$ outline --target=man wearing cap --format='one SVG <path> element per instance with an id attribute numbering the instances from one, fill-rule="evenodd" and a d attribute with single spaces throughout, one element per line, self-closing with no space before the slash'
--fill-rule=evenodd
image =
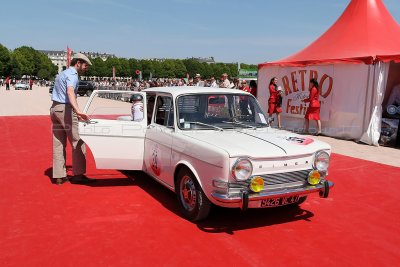
<path id="1" fill-rule="evenodd" d="M 80 138 L 78 130 L 78 120 L 86 121 L 90 120 L 89 116 L 81 111 L 77 102 L 77 93 L 79 81 L 79 75 L 86 73 L 91 64 L 90 60 L 83 54 L 77 52 L 71 62 L 71 66 L 59 74 L 56 78 L 52 95 L 53 104 L 50 109 L 50 114 L 53 125 L 52 127 L 53 139 L 53 178 L 56 184 L 60 185 L 68 180 L 66 172 L 66 141 L 68 139 L 72 147 L 72 164 L 74 176 L 70 181 L 81 183 L 89 183 L 96 180 L 87 178 L 84 174 L 86 171 L 86 150 L 84 142 Z"/>
<path id="2" fill-rule="evenodd" d="M 220 87 L 223 88 L 231 88 L 231 84 L 229 80 L 228 79 L 228 75 L 229 74 L 225 73 L 223 75 L 222 73 Z"/>
<path id="3" fill-rule="evenodd" d="M 195 77 L 195 86 L 204 87 L 205 85 L 204 81 L 201 80 L 201 76 L 200 74 L 196 74 Z"/>
<path id="4" fill-rule="evenodd" d="M 216 88 L 219 87 L 214 77 L 211 77 L 210 80 L 210 87 Z"/>

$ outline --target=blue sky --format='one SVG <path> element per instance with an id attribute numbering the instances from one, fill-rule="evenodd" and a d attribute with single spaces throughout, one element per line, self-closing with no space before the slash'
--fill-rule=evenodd
<path id="1" fill-rule="evenodd" d="M 114 0 L 37 0 L 33 1 L 13 0 L 2 3 L 0 19 L 0 43 L 12 50 L 25 44 L 39 50 L 65 50 L 67 45 L 75 51 L 89 51 L 114 54 L 119 57 L 134 58 L 169 58 L 206 57 L 213 56 L 217 62 L 239 62 L 256 64 L 285 57 L 303 48 L 321 35 L 336 21 L 351 0 L 250 0 L 246 1 L 232 0 L 146 0 L 142 1 Z M 400 0 L 382 0 L 398 24 L 400 21 Z"/>

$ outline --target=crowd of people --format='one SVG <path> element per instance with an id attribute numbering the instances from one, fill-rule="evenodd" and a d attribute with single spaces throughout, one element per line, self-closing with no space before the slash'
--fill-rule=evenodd
<path id="1" fill-rule="evenodd" d="M 228 74 L 224 73 L 218 81 L 214 76 L 208 79 L 203 79 L 200 74 L 196 74 L 193 79 L 183 78 L 161 78 L 149 80 L 139 80 L 135 79 L 129 80 L 113 80 L 108 78 L 106 79 L 90 79 L 94 84 L 96 88 L 102 89 L 106 89 L 110 88 L 113 89 L 128 88 L 132 90 L 139 91 L 149 88 L 154 87 L 164 87 L 187 86 L 194 86 L 209 87 L 222 88 L 237 89 L 245 91 L 251 93 L 256 96 L 256 91 L 257 86 L 256 81 L 252 80 L 249 82 L 234 77 L 231 82 L 228 77 Z"/>
<path id="2" fill-rule="evenodd" d="M 160 79 L 145 81 L 134 80 L 128 81 L 114 81 L 106 80 L 94 81 L 95 85 L 100 89 L 114 88 L 117 89 L 124 87 L 130 90 L 140 91 L 148 88 L 155 87 L 193 86 L 207 87 L 224 88 L 242 90 L 257 96 L 257 86 L 256 81 L 252 80 L 248 83 L 245 79 L 244 81 L 234 77 L 231 82 L 228 75 L 225 73 L 221 75 L 220 80 L 216 80 L 214 76 L 209 79 L 202 79 L 201 74 L 196 74 L 193 79 L 176 79 Z M 310 79 L 310 91 L 309 98 L 302 100 L 305 103 L 309 103 L 309 107 L 306 113 L 305 118 L 304 130 L 307 134 L 309 132 L 310 120 L 316 121 L 317 127 L 317 131 L 313 134 L 320 135 L 321 133 L 320 109 L 319 94 L 319 87 L 318 82 L 314 79 Z M 277 120 L 277 127 L 282 128 L 281 118 L 280 114 L 282 113 L 282 104 L 284 92 L 280 86 L 278 86 L 278 79 L 274 77 L 270 80 L 269 87 L 268 114 L 271 121 L 273 121 L 275 116 Z"/>
<path id="3" fill-rule="evenodd" d="M 49 86 L 53 83 L 50 81 L 49 81 L 42 79 L 24 78 L 26 79 L 17 79 L 14 77 L 6 76 L 8 77 L 0 77 L 0 87 L 4 87 L 3 86 L 7 89 L 5 90 L 10 90 L 11 87 L 15 87 L 16 84 L 25 84 L 29 85 L 29 89 L 32 90 L 32 87 L 33 85 L 45 87 Z"/>
<path id="4" fill-rule="evenodd" d="M 89 79 L 97 89 L 121 89 L 137 91 L 141 91 L 148 88 L 155 87 L 195 86 L 234 89 L 245 91 L 257 96 L 257 83 L 253 79 L 248 82 L 244 79 L 233 78 L 231 82 L 227 73 L 223 73 L 219 79 L 212 77 L 208 79 L 203 79 L 201 75 L 197 74 L 192 78 L 162 78 L 147 80 L 140 80 L 136 79 L 126 80 L 114 80 L 109 78 L 101 79 Z M 310 96 L 302 101 L 310 104 L 305 116 L 305 123 L 304 128 L 305 132 L 309 132 L 309 126 L 310 120 L 316 121 L 317 127 L 316 135 L 321 134 L 320 108 L 318 82 L 314 79 L 310 79 Z M 270 80 L 269 87 L 268 114 L 271 120 L 277 119 L 277 127 L 282 128 L 281 119 L 283 90 L 278 84 L 278 79 L 274 77 Z M 5 86 L 7 90 L 19 83 L 23 83 L 28 84 L 31 90 L 33 85 L 42 86 L 48 86 L 53 85 L 51 81 L 44 80 L 24 79 L 17 79 L 9 77 L 0 77 L 0 87 Z"/>

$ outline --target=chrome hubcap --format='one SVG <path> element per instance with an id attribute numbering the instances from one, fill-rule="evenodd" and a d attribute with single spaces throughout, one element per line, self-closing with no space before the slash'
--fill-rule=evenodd
<path id="1" fill-rule="evenodd" d="M 196 188 L 194 183 L 190 176 L 185 175 L 181 180 L 180 187 L 180 198 L 183 205 L 186 210 L 191 211 L 195 208 L 196 204 L 197 196 Z"/>

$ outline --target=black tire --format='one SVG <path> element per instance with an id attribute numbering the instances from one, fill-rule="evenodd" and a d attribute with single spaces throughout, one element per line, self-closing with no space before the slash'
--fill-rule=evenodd
<path id="1" fill-rule="evenodd" d="M 87 90 L 86 93 L 87 96 L 90 97 L 93 91 L 91 90 Z"/>
<path id="2" fill-rule="evenodd" d="M 84 96 L 86 94 L 82 93 L 79 93 L 79 96 Z"/>
<path id="3" fill-rule="evenodd" d="M 186 168 L 182 168 L 179 172 L 177 177 L 176 184 L 176 191 L 179 205 L 185 218 L 193 222 L 198 221 L 205 219 L 208 215 L 211 207 L 211 203 L 206 196 L 191 171 Z"/>

